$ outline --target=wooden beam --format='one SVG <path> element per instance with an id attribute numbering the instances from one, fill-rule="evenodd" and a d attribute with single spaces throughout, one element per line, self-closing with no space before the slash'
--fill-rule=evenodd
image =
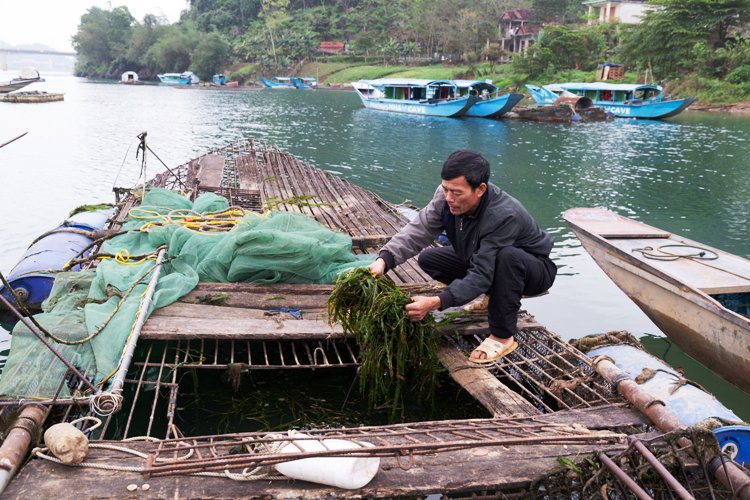
<path id="1" fill-rule="evenodd" d="M 141 338 L 158 340 L 199 338 L 203 339 L 250 340 L 283 340 L 324 339 L 343 336 L 343 330 L 339 324 L 331 326 L 325 321 L 319 320 L 305 320 L 274 318 L 265 319 L 229 318 L 223 317 L 215 318 L 190 318 L 155 316 L 148 319 L 141 332 Z"/>
<path id="2" fill-rule="evenodd" d="M 333 289 L 333 285 L 319 285 L 315 284 L 303 285 L 276 284 L 272 285 L 258 285 L 238 283 L 199 283 L 193 291 L 181 298 L 179 302 L 201 304 L 206 304 L 241 308 L 268 309 L 283 306 L 307 310 L 314 309 L 325 309 L 328 298 Z M 445 286 L 435 282 L 429 283 L 420 283 L 402 286 L 401 289 L 413 295 L 433 295 L 439 293 Z"/>
<path id="3" fill-rule="evenodd" d="M 206 190 L 217 191 L 221 189 L 221 183 L 223 176 L 225 159 L 221 156 L 216 154 L 210 154 L 203 157 L 199 161 L 199 170 L 197 174 L 197 179 L 200 190 Z"/>
<path id="4" fill-rule="evenodd" d="M 271 319 L 269 313 L 273 308 L 257 309 L 188 303 L 176 302 L 168 306 L 155 310 L 150 318 L 161 317 L 202 318 L 231 318 L 235 320 L 246 319 Z M 300 313 L 304 319 L 311 320 L 318 320 L 327 321 L 327 313 L 321 309 L 301 309 Z M 273 318 L 278 318 L 284 320 L 294 320 L 296 319 L 290 312 L 274 312 Z"/>
<path id="5" fill-rule="evenodd" d="M 502 417 L 536 415 L 542 413 L 520 395 L 514 392 L 504 385 L 484 366 L 470 362 L 466 356 L 452 345 L 444 341 L 440 348 L 438 355 L 441 362 L 447 369 L 451 377 L 495 417 Z"/>

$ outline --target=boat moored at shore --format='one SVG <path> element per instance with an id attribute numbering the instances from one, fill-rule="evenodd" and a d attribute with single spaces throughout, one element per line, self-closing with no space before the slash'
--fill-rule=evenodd
<path id="1" fill-rule="evenodd" d="M 392 78 L 394 79 L 360 80 L 356 86 L 352 85 L 366 108 L 377 110 L 421 115 L 447 117 L 457 117 L 464 116 L 474 103 L 480 99 L 476 96 L 461 96 L 458 87 L 453 81 L 445 80 L 408 79 Z M 368 87 L 376 89 L 377 93 L 369 91 Z"/>
<path id="2" fill-rule="evenodd" d="M 694 97 L 674 99 L 664 94 L 661 86 L 655 85 L 631 84 L 614 84 L 605 82 L 579 83 L 570 83 L 552 84 L 541 87 L 533 85 L 525 85 L 534 101 L 539 104 L 553 104 L 560 97 L 566 95 L 574 95 L 587 97 L 591 99 L 594 105 L 603 108 L 617 117 L 647 119 L 661 119 L 677 115 L 695 101 Z"/>
<path id="3" fill-rule="evenodd" d="M 666 335 L 688 354 L 750 395 L 750 260 L 722 251 L 619 215 L 602 208 L 575 208 L 564 212 L 563 217 L 571 227 L 583 246 L 614 283 L 625 292 Z"/>
<path id="4" fill-rule="evenodd" d="M 508 112 L 523 99 L 523 94 L 507 93 L 502 94 L 497 87 L 489 81 L 473 80 L 454 80 L 461 96 L 471 95 L 479 98 L 463 116 L 472 117 L 496 118 L 501 116 Z"/>
<path id="5" fill-rule="evenodd" d="M 22 70 L 21 71 L 18 77 L 6 82 L 0 82 L 0 93 L 7 93 L 18 90 L 32 83 L 36 82 L 43 81 L 38 72 L 33 69 L 27 68 Z"/>
<path id="6" fill-rule="evenodd" d="M 120 82 L 123 84 L 138 85 L 144 82 L 140 81 L 137 73 L 133 71 L 127 71 L 122 73 Z"/>
<path id="7" fill-rule="evenodd" d="M 307 77 L 277 77 L 268 78 L 262 77 L 259 78 L 260 83 L 266 88 L 279 89 L 312 89 L 317 87 L 317 81 L 315 78 Z"/>
<path id="8" fill-rule="evenodd" d="M 200 79 L 192 71 L 186 71 L 181 73 L 168 73 L 158 74 L 157 76 L 162 84 L 173 85 L 185 85 L 196 84 L 200 82 Z"/>

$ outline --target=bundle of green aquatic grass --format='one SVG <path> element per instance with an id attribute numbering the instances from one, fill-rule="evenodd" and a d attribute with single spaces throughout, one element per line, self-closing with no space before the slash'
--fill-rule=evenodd
<path id="1" fill-rule="evenodd" d="M 346 334 L 353 334 L 360 347 L 360 391 L 367 398 L 371 408 L 385 404 L 391 405 L 391 419 L 395 418 L 399 411 L 403 409 L 404 385 L 416 391 L 416 395 L 423 399 L 431 399 L 435 388 L 439 366 L 437 355 L 438 339 L 431 314 L 419 322 L 411 321 L 403 308 L 412 299 L 387 277 L 373 277 L 367 269 L 355 269 L 337 280 L 328 302 L 329 322 L 340 322 Z"/>

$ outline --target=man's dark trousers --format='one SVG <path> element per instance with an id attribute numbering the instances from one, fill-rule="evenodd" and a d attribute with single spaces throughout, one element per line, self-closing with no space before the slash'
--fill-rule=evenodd
<path id="1" fill-rule="evenodd" d="M 521 300 L 524 295 L 531 296 L 540 294 L 548 290 L 553 283 L 557 272 L 556 266 L 549 257 L 534 255 L 515 247 L 510 246 L 502 248 L 497 254 L 495 272 L 490 289 L 485 292 L 489 293 L 488 318 L 491 333 L 500 338 L 509 338 L 517 333 L 517 315 L 521 305 Z M 460 259 L 451 246 L 427 248 L 418 255 L 418 262 L 421 268 L 434 279 L 449 285 L 453 280 L 465 277 L 468 270 L 467 264 Z"/>

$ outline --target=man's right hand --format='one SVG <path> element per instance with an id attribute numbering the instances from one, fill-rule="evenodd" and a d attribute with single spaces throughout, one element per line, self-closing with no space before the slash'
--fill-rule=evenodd
<path id="1" fill-rule="evenodd" d="M 376 277 L 380 276 L 384 274 L 386 269 L 386 264 L 383 258 L 378 257 L 368 268 L 371 274 Z"/>

